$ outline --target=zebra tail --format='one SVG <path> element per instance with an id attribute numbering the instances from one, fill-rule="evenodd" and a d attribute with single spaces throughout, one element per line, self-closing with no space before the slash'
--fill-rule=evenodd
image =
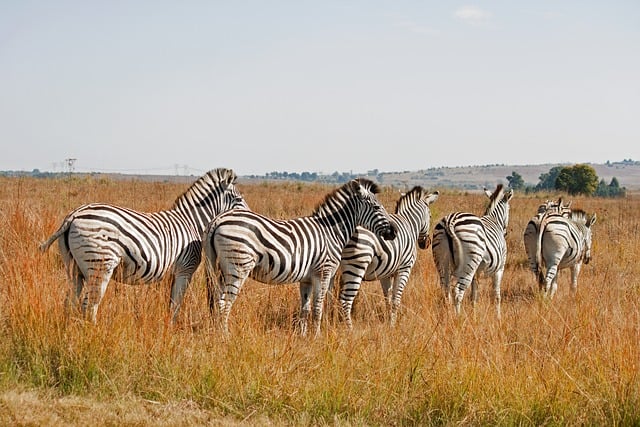
<path id="1" fill-rule="evenodd" d="M 461 274 L 463 256 L 462 245 L 458 236 L 455 231 L 455 221 L 453 221 L 451 217 L 445 219 L 446 225 L 445 229 L 450 241 L 450 249 L 453 262 L 455 269 L 455 274 L 458 278 Z"/>
<path id="2" fill-rule="evenodd" d="M 68 216 L 58 230 L 45 241 L 40 244 L 39 248 L 41 252 L 46 252 L 51 245 L 62 235 L 67 232 L 73 220 L 73 216 Z"/>
<path id="3" fill-rule="evenodd" d="M 543 285 L 545 282 L 545 275 L 542 268 L 542 238 L 546 224 L 546 218 L 543 218 L 539 225 L 537 233 L 536 251 L 535 258 L 535 272 L 536 270 L 539 285 Z"/>

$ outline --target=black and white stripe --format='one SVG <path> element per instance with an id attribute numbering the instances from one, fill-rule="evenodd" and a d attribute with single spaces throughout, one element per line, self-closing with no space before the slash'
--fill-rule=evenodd
<path id="1" fill-rule="evenodd" d="M 342 312 L 348 327 L 352 328 L 351 314 L 353 303 L 363 280 L 368 281 L 380 280 L 390 317 L 390 323 L 394 326 L 403 291 L 417 257 L 416 242 L 423 250 L 428 246 L 430 227 L 430 204 L 437 200 L 439 192 L 429 193 L 421 187 L 416 186 L 398 200 L 395 211 L 391 218 L 397 229 L 396 239 L 384 240 L 368 230 L 358 226 L 343 251 L 340 267 L 341 275 L 340 297 Z"/>
<path id="2" fill-rule="evenodd" d="M 230 209 L 238 207 L 247 208 L 245 201 L 234 185 L 237 178 L 233 170 L 220 168 L 208 172 L 200 178 L 175 201 L 171 209 L 150 214 L 108 204 L 94 203 L 81 206 L 67 215 L 59 229 L 40 248 L 44 252 L 57 239 L 72 287 L 69 297 L 77 302 L 82 295 L 81 303 L 82 311 L 95 323 L 99 304 L 114 273 L 116 279 L 125 283 L 147 283 L 159 280 L 169 273 L 173 274 L 170 304 L 172 319 L 176 316 L 191 277 L 201 261 L 201 238 L 203 230 L 215 216 Z"/>
<path id="3" fill-rule="evenodd" d="M 537 276 L 536 259 L 538 233 L 543 216 L 548 213 L 559 213 L 567 217 L 571 212 L 571 202 L 565 205 L 564 206 L 562 198 L 559 198 L 558 201 L 547 200 L 545 203 L 540 205 L 536 215 L 530 219 L 525 228 L 523 235 L 523 240 L 531 271 Z"/>
<path id="4" fill-rule="evenodd" d="M 433 256 L 440 278 L 440 282 L 447 301 L 451 302 L 451 290 L 449 286 L 451 275 L 455 276 L 454 300 L 456 313 L 460 313 L 462 299 L 467 286 L 472 284 L 472 299 L 475 304 L 477 297 L 477 274 L 482 271 L 492 276 L 494 295 L 498 317 L 500 317 L 500 286 L 506 262 L 507 248 L 505 237 L 509 219 L 509 202 L 513 195 L 513 190 L 505 191 L 502 185 L 498 185 L 493 193 L 484 190 L 490 201 L 484 215 L 480 217 L 470 213 L 456 212 L 447 215 L 435 226 L 432 245 Z"/>
<path id="5" fill-rule="evenodd" d="M 596 221 L 596 214 L 588 216 L 583 210 L 573 210 L 568 217 L 558 213 L 551 213 L 543 216 L 538 234 L 536 258 L 536 268 L 540 287 L 546 296 L 553 297 L 557 289 L 557 275 L 559 269 L 571 268 L 571 290 L 574 294 L 577 289 L 577 281 L 582 263 L 588 264 L 591 257 L 592 233 L 592 226 Z M 543 270 L 545 266 L 547 270 L 545 275 Z"/>
<path id="6" fill-rule="evenodd" d="M 335 275 L 343 248 L 358 225 L 364 226 L 386 239 L 393 239 L 396 233 L 388 214 L 375 196 L 379 188 L 372 182 L 365 179 L 351 181 L 329 194 L 311 216 L 287 220 L 275 220 L 248 210 L 236 210 L 221 215 L 212 222 L 205 232 L 203 243 L 211 277 L 217 277 L 219 282 L 218 297 L 223 319 L 223 330 L 228 334 L 228 320 L 231 308 L 245 280 L 249 277 L 264 283 L 273 284 L 300 283 L 301 304 L 300 317 L 302 335 L 306 334 L 308 317 L 311 312 L 311 299 L 313 295 L 313 312 L 316 323 L 316 335 L 320 331 L 323 303 L 331 278 Z"/>

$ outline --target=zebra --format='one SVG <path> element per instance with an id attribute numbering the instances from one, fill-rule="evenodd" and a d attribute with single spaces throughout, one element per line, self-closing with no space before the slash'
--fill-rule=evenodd
<path id="1" fill-rule="evenodd" d="M 560 269 L 571 268 L 571 290 L 574 295 L 577 290 L 577 281 L 582 263 L 588 264 L 591 258 L 592 232 L 592 227 L 596 220 L 596 214 L 588 215 L 582 210 L 574 210 L 566 217 L 557 213 L 546 214 L 542 219 L 537 237 L 536 266 L 540 288 L 544 295 L 552 299 L 557 289 L 557 274 Z M 547 269 L 546 275 L 543 271 L 543 264 Z"/>
<path id="2" fill-rule="evenodd" d="M 547 213 L 553 212 L 562 214 L 564 216 L 568 216 L 571 212 L 571 202 L 565 205 L 563 203 L 563 199 L 559 197 L 558 201 L 547 200 L 544 204 L 539 205 L 538 210 L 536 215 L 530 219 L 525 228 L 523 238 L 526 253 L 531 271 L 537 276 L 536 263 L 537 237 L 540 224 L 543 216 Z"/>
<path id="3" fill-rule="evenodd" d="M 357 227 L 342 253 L 340 267 L 341 276 L 340 297 L 342 312 L 348 328 L 352 329 L 351 313 L 354 300 L 363 280 L 369 281 L 380 280 L 390 318 L 391 326 L 395 324 L 403 291 L 417 257 L 416 241 L 421 249 L 425 249 L 429 246 L 430 218 L 430 205 L 437 200 L 440 192 L 429 193 L 420 186 L 415 186 L 397 201 L 395 213 L 390 215 L 397 229 L 396 239 L 384 240 L 365 228 Z"/>
<path id="4" fill-rule="evenodd" d="M 490 200 L 483 217 L 479 217 L 471 213 L 455 212 L 443 217 L 434 228 L 432 247 L 433 258 L 440 278 L 440 283 L 447 301 L 451 304 L 451 290 L 449 284 L 451 275 L 455 276 L 456 282 L 454 293 L 455 313 L 460 314 L 462 300 L 467 286 L 471 283 L 472 300 L 475 305 L 477 298 L 477 273 L 484 272 L 492 275 L 495 302 L 498 319 L 501 315 L 500 306 L 501 297 L 500 287 L 507 256 L 506 234 L 509 220 L 509 202 L 513 196 L 513 189 L 506 191 L 500 183 L 493 193 L 485 189 L 485 193 Z"/>
<path id="5" fill-rule="evenodd" d="M 288 220 L 275 220 L 248 210 L 236 210 L 220 215 L 205 229 L 203 244 L 210 276 L 218 278 L 218 303 L 222 316 L 224 334 L 229 335 L 228 320 L 232 306 L 243 284 L 249 276 L 258 281 L 269 284 L 283 284 L 300 282 L 300 331 L 303 336 L 307 334 L 307 319 L 311 312 L 311 299 L 313 295 L 313 313 L 316 323 L 315 334 L 319 335 L 324 299 L 331 280 L 339 266 L 341 253 L 357 226 L 361 225 L 372 230 L 384 239 L 395 239 L 396 230 L 388 214 L 374 195 L 380 191 L 376 183 L 363 178 L 359 178 L 348 182 L 327 195 L 322 203 L 318 205 L 312 215 Z"/>
<path id="6" fill-rule="evenodd" d="M 237 177 L 233 169 L 219 168 L 208 172 L 198 179 L 181 195 L 176 199 L 171 209 L 152 213 L 145 213 L 109 204 L 93 203 L 80 206 L 68 214 L 59 228 L 39 249 L 44 252 L 57 240 L 71 286 L 66 306 L 77 305 L 84 289 L 81 305 L 82 314 L 96 324 L 98 307 L 112 276 L 125 283 L 132 284 L 158 281 L 169 273 L 173 274 L 170 302 L 171 321 L 175 320 L 190 280 L 201 261 L 201 240 L 203 230 L 216 215 L 234 208 L 248 208 L 247 204 L 235 186 Z"/>

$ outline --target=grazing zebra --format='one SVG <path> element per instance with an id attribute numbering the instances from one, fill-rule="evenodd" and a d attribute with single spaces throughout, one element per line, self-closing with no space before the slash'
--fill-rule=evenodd
<path id="1" fill-rule="evenodd" d="M 559 213 L 567 217 L 571 212 L 571 201 L 567 205 L 563 205 L 562 197 L 556 202 L 548 200 L 543 204 L 540 205 L 536 215 L 530 219 L 524 231 L 523 239 L 526 253 L 528 258 L 531 271 L 537 276 L 536 263 L 537 240 L 540 223 L 545 213 Z"/>
<path id="2" fill-rule="evenodd" d="M 394 214 L 390 215 L 397 229 L 396 239 L 390 240 L 383 240 L 370 231 L 358 226 L 343 251 L 340 268 L 341 274 L 340 298 L 343 315 L 349 328 L 352 328 L 351 314 L 353 303 L 363 280 L 369 281 L 380 280 L 390 317 L 391 326 L 395 323 L 403 291 L 417 257 L 416 241 L 421 249 L 427 249 L 429 242 L 430 220 L 429 205 L 436 201 L 439 195 L 437 191 L 430 194 L 420 186 L 416 186 L 398 200 Z"/>
<path id="3" fill-rule="evenodd" d="M 447 301 L 451 303 L 451 292 L 449 284 L 451 275 L 455 276 L 456 281 L 455 290 L 455 312 L 459 314 L 464 293 L 468 285 L 472 285 L 472 300 L 474 304 L 477 300 L 477 273 L 484 272 L 492 275 L 494 294 L 498 318 L 500 318 L 500 286 L 506 260 L 507 250 L 505 237 L 509 219 L 509 202 L 513 195 L 513 190 L 505 191 L 501 183 L 493 193 L 484 190 L 490 201 L 483 217 L 479 217 L 469 213 L 455 212 L 446 216 L 435 226 L 432 245 L 433 257 L 439 274 L 441 286 Z"/>
<path id="4" fill-rule="evenodd" d="M 387 212 L 374 195 L 379 191 L 377 184 L 365 179 L 351 181 L 327 195 L 311 216 L 287 220 L 274 220 L 248 210 L 235 210 L 221 215 L 212 222 L 205 232 L 203 242 L 208 268 L 218 280 L 218 300 L 222 315 L 224 333 L 228 335 L 228 319 L 233 304 L 244 282 L 249 276 L 258 281 L 270 284 L 283 284 L 300 282 L 301 307 L 300 312 L 301 334 L 307 335 L 307 319 L 311 311 L 311 297 L 313 296 L 313 312 L 316 323 L 316 335 L 319 334 L 324 299 L 331 279 L 339 266 L 342 250 L 358 225 L 368 228 L 385 239 L 395 239 L 396 231 Z"/>
<path id="5" fill-rule="evenodd" d="M 92 322 L 96 322 L 98 306 L 114 273 L 116 279 L 131 284 L 157 281 L 169 273 L 173 274 L 170 306 L 173 322 L 178 312 L 189 282 L 201 259 L 201 238 L 203 230 L 214 217 L 223 212 L 236 207 L 247 208 L 245 201 L 235 186 L 236 174 L 230 169 L 219 168 L 208 172 L 200 178 L 175 201 L 171 209 L 152 213 L 144 213 L 108 204 L 93 203 L 81 206 L 67 215 L 59 229 L 40 248 L 44 252 L 57 239 L 72 288 L 67 301 L 74 300 L 76 304 L 84 290 L 81 306 L 84 315 L 88 314 Z"/>
<path id="6" fill-rule="evenodd" d="M 596 221 L 596 213 L 590 216 L 581 210 L 573 210 L 568 218 L 558 213 L 552 213 L 545 215 L 542 219 L 538 235 L 536 257 L 536 268 L 539 285 L 545 296 L 553 297 L 557 289 L 557 274 L 560 269 L 570 268 L 572 277 L 571 284 L 571 291 L 575 294 L 577 287 L 577 281 L 582 263 L 588 264 L 591 257 L 592 233 L 592 226 Z M 546 276 L 543 271 L 543 264 L 547 269 Z"/>

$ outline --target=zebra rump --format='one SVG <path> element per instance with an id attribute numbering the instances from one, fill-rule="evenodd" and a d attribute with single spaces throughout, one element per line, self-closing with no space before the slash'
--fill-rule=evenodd
<path id="1" fill-rule="evenodd" d="M 588 215 L 582 210 L 573 210 L 568 217 L 558 213 L 550 213 L 543 216 L 537 237 L 536 268 L 540 288 L 546 296 L 553 297 L 557 289 L 557 275 L 559 270 L 569 268 L 571 272 L 571 292 L 576 293 L 578 276 L 583 263 L 588 264 L 591 258 L 592 232 L 592 227 L 596 220 L 596 214 Z M 543 270 L 544 266 L 547 270 L 546 275 Z"/>
<path id="2" fill-rule="evenodd" d="M 536 258 L 538 234 L 540 224 L 544 215 L 548 213 L 558 213 L 566 217 L 571 213 L 571 202 L 565 205 L 563 203 L 563 199 L 559 197 L 558 201 L 547 200 L 538 207 L 537 214 L 528 221 L 523 234 L 523 240 L 530 268 L 536 277 L 538 273 L 536 269 Z"/>

